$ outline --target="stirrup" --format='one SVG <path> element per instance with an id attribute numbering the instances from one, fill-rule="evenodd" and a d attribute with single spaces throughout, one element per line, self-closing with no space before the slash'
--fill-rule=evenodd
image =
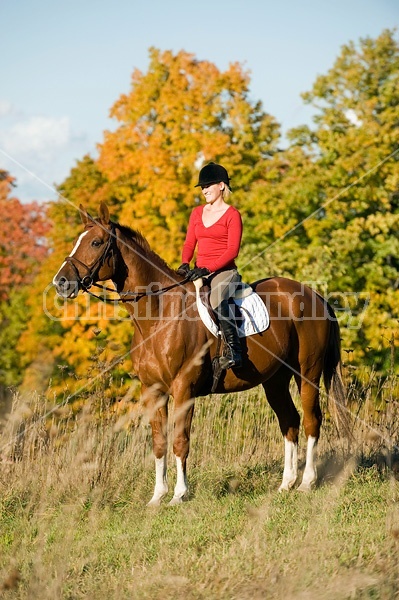
<path id="1" fill-rule="evenodd" d="M 221 356 L 219 359 L 219 364 L 221 369 L 226 370 L 227 370 L 234 367 L 239 369 L 242 365 L 242 359 L 241 355 L 234 354 L 229 348 L 227 356 Z"/>

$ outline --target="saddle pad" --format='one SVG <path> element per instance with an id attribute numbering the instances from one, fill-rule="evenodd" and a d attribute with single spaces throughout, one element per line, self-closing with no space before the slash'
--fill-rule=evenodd
<path id="1" fill-rule="evenodd" d="M 253 292 L 249 295 L 242 298 L 234 298 L 235 304 L 239 307 L 241 314 L 243 320 L 238 328 L 239 337 L 244 337 L 262 332 L 268 328 L 269 324 L 269 315 L 265 305 L 258 294 Z M 218 328 L 210 316 L 207 308 L 203 303 L 200 297 L 198 288 L 196 292 L 198 312 L 204 324 L 211 333 L 216 337 L 220 333 Z"/>

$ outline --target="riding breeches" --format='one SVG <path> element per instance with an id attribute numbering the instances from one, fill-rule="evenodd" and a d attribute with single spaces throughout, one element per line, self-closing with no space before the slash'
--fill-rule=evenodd
<path id="1" fill-rule="evenodd" d="M 222 302 L 230 297 L 234 296 L 237 285 L 241 283 L 241 277 L 235 268 L 228 270 L 222 271 L 209 278 L 211 290 L 210 295 L 210 302 L 212 309 L 216 311 Z"/>

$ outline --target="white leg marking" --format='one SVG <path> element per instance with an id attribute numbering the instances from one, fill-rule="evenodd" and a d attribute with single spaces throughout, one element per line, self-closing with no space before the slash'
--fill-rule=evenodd
<path id="1" fill-rule="evenodd" d="M 295 483 L 297 478 L 297 474 L 298 452 L 297 444 L 288 440 L 285 436 L 284 440 L 285 452 L 284 468 L 283 475 L 283 479 L 281 484 L 279 488 L 279 492 L 288 491 Z"/>
<path id="2" fill-rule="evenodd" d="M 298 489 L 301 491 L 310 491 L 317 479 L 317 473 L 315 463 L 315 450 L 317 441 L 315 437 L 309 436 L 307 443 L 306 462 L 302 482 Z"/>
<path id="3" fill-rule="evenodd" d="M 187 481 L 184 473 L 181 459 L 175 455 L 177 472 L 177 477 L 176 484 L 173 497 L 169 504 L 173 505 L 182 503 L 187 493 L 188 489 Z"/>
<path id="4" fill-rule="evenodd" d="M 81 234 L 80 235 L 72 251 L 69 256 L 73 256 L 76 252 L 83 238 L 88 232 L 89 231 L 86 231 Z M 66 264 L 66 262 L 64 261 L 56 275 L 54 276 L 53 281 L 54 286 L 58 277 L 58 274 L 63 268 Z"/>
<path id="5" fill-rule="evenodd" d="M 166 456 L 159 458 L 155 458 L 155 466 L 156 480 L 154 492 L 153 496 L 147 506 L 159 506 L 163 497 L 168 493 L 167 468 Z"/>

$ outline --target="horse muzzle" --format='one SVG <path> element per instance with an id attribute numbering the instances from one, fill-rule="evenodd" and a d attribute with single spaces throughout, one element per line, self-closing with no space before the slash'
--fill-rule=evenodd
<path id="1" fill-rule="evenodd" d="M 53 283 L 56 289 L 57 295 L 63 298 L 67 298 L 72 299 L 77 297 L 79 289 L 79 285 L 77 281 L 69 281 L 66 277 L 62 277 L 58 278 L 59 279 L 54 278 Z"/>

